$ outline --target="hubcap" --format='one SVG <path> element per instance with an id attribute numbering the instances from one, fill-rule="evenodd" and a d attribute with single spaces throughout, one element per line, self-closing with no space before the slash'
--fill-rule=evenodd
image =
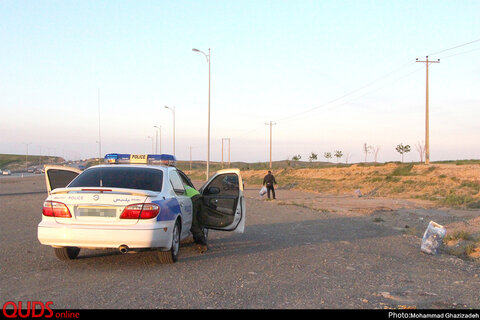
<path id="1" fill-rule="evenodd" d="M 172 249 L 174 255 L 178 255 L 177 254 L 179 250 L 179 243 L 180 245 L 179 238 L 179 233 L 178 226 L 176 223 L 175 226 L 173 230 L 173 234 Z"/>

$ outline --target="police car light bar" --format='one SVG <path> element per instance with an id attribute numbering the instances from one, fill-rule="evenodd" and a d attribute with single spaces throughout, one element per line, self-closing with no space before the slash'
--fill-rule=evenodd
<path id="1" fill-rule="evenodd" d="M 104 162 L 110 164 L 151 164 L 172 166 L 176 166 L 176 157 L 172 155 L 168 154 L 142 154 L 138 155 L 132 154 L 125 154 L 112 153 L 105 155 Z"/>

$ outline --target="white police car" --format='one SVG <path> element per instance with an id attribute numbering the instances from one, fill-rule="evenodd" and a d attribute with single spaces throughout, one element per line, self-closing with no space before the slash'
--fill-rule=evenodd
<path id="1" fill-rule="evenodd" d="M 62 260 L 76 259 L 81 248 L 97 249 L 116 248 L 122 252 L 149 248 L 154 250 L 159 261 L 163 263 L 172 263 L 178 260 L 180 241 L 189 236 L 192 219 L 192 200 L 185 195 L 185 186 L 193 187 L 192 182 L 184 173 L 175 167 L 175 157 L 171 155 L 149 155 L 109 154 L 104 158 L 108 164 L 90 167 L 83 172 L 75 168 L 55 166 L 46 166 L 45 171 L 46 182 L 49 195 L 43 205 L 42 221 L 38 224 L 38 238 L 41 244 L 52 246 L 57 257 Z M 239 169 L 225 169 L 217 172 L 199 191 L 203 196 L 203 208 L 200 214 L 203 228 L 239 232 L 244 232 L 246 213 L 242 179 Z"/>

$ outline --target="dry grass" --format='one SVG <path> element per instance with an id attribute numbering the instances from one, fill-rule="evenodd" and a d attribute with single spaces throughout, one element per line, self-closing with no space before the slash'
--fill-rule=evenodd
<path id="1" fill-rule="evenodd" d="M 335 194 L 354 194 L 355 190 L 360 190 L 361 194 L 379 197 L 429 200 L 441 205 L 453 207 L 461 207 L 480 208 L 480 164 L 457 165 L 453 164 L 422 165 L 389 163 L 384 165 L 370 166 L 353 165 L 348 167 L 336 167 L 312 169 L 311 168 L 297 169 L 286 168 L 273 171 L 280 186 L 294 186 L 295 189 L 315 192 Z M 248 184 L 261 184 L 266 171 L 262 170 L 247 170 L 242 172 L 242 176 Z"/>

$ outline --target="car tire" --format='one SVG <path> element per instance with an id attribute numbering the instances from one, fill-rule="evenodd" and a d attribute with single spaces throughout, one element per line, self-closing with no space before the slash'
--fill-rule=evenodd
<path id="1" fill-rule="evenodd" d="M 79 254 L 80 250 L 80 248 L 76 247 L 61 247 L 59 248 L 54 248 L 54 250 L 56 257 L 60 260 L 72 260 L 76 258 Z"/>
<path id="2" fill-rule="evenodd" d="M 174 228 L 172 234 L 172 244 L 171 248 L 167 251 L 158 251 L 157 254 L 158 259 L 160 263 L 165 264 L 170 264 L 174 263 L 178 261 L 179 250 L 180 246 L 180 234 L 181 230 L 179 221 L 177 220 L 174 226 Z"/>

